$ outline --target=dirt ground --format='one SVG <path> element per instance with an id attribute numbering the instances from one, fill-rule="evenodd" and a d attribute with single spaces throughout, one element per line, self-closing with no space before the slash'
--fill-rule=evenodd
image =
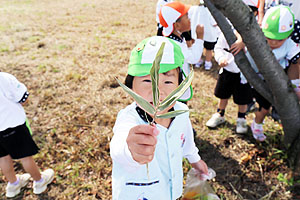
<path id="1" fill-rule="evenodd" d="M 40 153 L 34 157 L 41 169 L 52 168 L 56 171 L 55 180 L 44 194 L 35 196 L 32 192 L 32 181 L 16 199 L 104 199 L 111 199 L 111 160 L 109 154 L 109 143 L 112 136 L 112 128 L 118 112 L 132 101 L 117 84 L 114 77 L 124 80 L 127 70 L 127 65 L 131 49 L 141 40 L 156 33 L 155 10 L 156 1 L 140 0 L 117 0 L 113 1 L 97 0 L 1 0 L 0 7 L 0 70 L 14 75 L 28 87 L 30 93 L 29 102 L 25 107 L 33 132 L 33 136 L 40 149 Z M 218 101 L 213 94 L 218 68 L 216 63 L 209 73 L 202 68 L 195 70 L 195 78 L 193 82 L 194 96 L 189 103 L 191 119 L 197 134 L 196 142 L 202 157 L 217 174 L 216 178 L 210 182 L 219 197 L 227 200 L 244 199 L 300 199 L 294 187 L 296 183 L 292 178 L 286 162 L 286 154 L 282 149 L 282 127 L 270 118 L 265 119 L 265 128 L 268 135 L 267 141 L 261 144 L 254 141 L 250 133 L 239 135 L 235 134 L 236 107 L 231 100 L 226 113 L 226 125 L 211 131 L 204 124 L 216 110 Z M 0 199 L 5 199 L 6 179 L 0 171 Z M 16 162 L 15 169 L 20 173 L 24 172 L 19 162 Z M 254 114 L 250 113 L 247 117 L 248 124 L 251 124 Z M 197 0 L 186 1 L 184 3 L 197 4 Z M 185 163 L 185 174 L 190 167 Z"/>

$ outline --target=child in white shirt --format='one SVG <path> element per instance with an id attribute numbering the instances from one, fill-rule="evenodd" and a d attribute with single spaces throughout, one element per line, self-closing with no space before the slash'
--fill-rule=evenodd
<path id="1" fill-rule="evenodd" d="M 201 159 L 194 141 L 192 128 L 188 113 L 182 114 L 171 119 L 156 119 L 154 126 L 149 125 L 148 121 L 152 121 L 152 116 L 147 113 L 135 102 L 119 112 L 113 129 L 114 135 L 110 144 L 110 151 L 113 162 L 112 177 L 112 186 L 113 200 L 143 199 L 172 200 L 178 199 L 182 194 L 183 180 L 182 161 L 183 157 L 187 158 L 193 167 L 201 174 L 208 174 L 207 165 Z M 184 57 L 179 46 L 172 40 L 165 37 L 155 36 L 144 40 L 135 47 L 131 53 L 127 76 L 125 82 L 128 87 L 152 104 L 152 85 L 149 73 L 156 54 L 162 43 L 165 42 L 165 46 L 163 56 L 160 65 L 159 83 L 160 101 L 172 92 L 178 86 L 182 79 L 182 65 L 184 61 Z M 186 105 L 177 101 L 165 111 L 188 109 Z M 147 174 L 147 162 L 148 164 L 149 174 Z"/>
<path id="2" fill-rule="evenodd" d="M 6 188 L 6 196 L 10 198 L 14 197 L 20 193 L 21 188 L 25 187 L 29 181 L 29 178 L 32 177 L 34 181 L 33 186 L 33 193 L 39 194 L 45 191 L 49 183 L 51 183 L 54 177 L 54 172 L 52 169 L 48 169 L 40 173 L 39 169 L 32 156 L 38 153 L 38 148 L 32 138 L 30 129 L 28 123 L 26 123 L 26 115 L 22 106 L 26 101 L 29 95 L 26 86 L 18 81 L 13 75 L 4 72 L 0 72 L 0 139 L 0 167 L 4 175 L 9 182 Z M 20 159 L 21 162 L 24 168 L 27 173 L 21 175 L 15 174 L 13 163 L 13 159 Z"/>

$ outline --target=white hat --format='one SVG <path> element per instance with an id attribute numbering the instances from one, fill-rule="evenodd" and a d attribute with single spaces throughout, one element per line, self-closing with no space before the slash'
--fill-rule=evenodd
<path id="1" fill-rule="evenodd" d="M 164 36 L 168 36 L 172 33 L 174 28 L 173 25 L 176 21 L 178 19 L 187 13 L 190 7 L 191 6 L 186 6 L 186 5 L 180 2 L 171 2 L 166 4 L 160 9 L 159 16 L 160 24 L 164 27 L 163 30 L 163 34 Z"/>

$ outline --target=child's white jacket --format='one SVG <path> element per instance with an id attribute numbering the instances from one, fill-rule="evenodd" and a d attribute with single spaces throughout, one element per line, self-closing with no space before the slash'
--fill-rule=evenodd
<path id="1" fill-rule="evenodd" d="M 117 118 L 115 125 L 113 129 L 114 135 L 110 144 L 110 153 L 113 161 L 112 180 L 113 200 L 136 200 L 140 199 L 157 200 L 171 200 L 179 198 L 182 194 L 183 182 L 183 178 L 182 161 L 183 157 L 187 158 L 191 164 L 200 161 L 197 147 L 195 146 L 192 128 L 188 113 L 177 116 L 172 122 L 168 129 L 158 124 L 156 126 L 160 132 L 157 138 L 157 142 L 154 159 L 148 164 L 149 168 L 149 180 L 148 178 L 146 165 L 142 165 L 133 160 L 132 156 L 128 148 L 126 141 L 129 131 L 132 127 L 143 124 L 148 124 L 142 120 L 136 110 L 136 103 L 133 103 L 119 112 Z M 186 105 L 177 101 L 173 109 L 177 110 L 188 109 Z"/>
<path id="2" fill-rule="evenodd" d="M 16 126 L 24 124 L 26 119 L 26 115 L 24 110 L 22 106 L 19 102 L 20 101 L 27 90 L 26 86 L 18 81 L 13 75 L 4 72 L 0 72 L 0 131 L 4 131 L 8 128 L 16 127 Z"/>

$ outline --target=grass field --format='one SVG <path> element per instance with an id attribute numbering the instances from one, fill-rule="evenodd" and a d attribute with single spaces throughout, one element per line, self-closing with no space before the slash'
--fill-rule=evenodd
<path id="1" fill-rule="evenodd" d="M 131 49 L 142 39 L 156 34 L 155 9 L 156 1 L 140 0 L 115 1 L 93 0 L 88 1 L 82 0 L 1 0 L 0 7 L 0 70 L 14 75 L 27 86 L 30 93 L 29 102 L 25 107 L 33 132 L 33 136 L 41 151 L 35 158 L 41 169 L 54 168 L 57 177 L 44 194 L 37 196 L 32 193 L 32 182 L 17 199 L 72 199 L 76 200 L 95 199 L 111 200 L 111 160 L 109 154 L 109 143 L 112 136 L 112 128 L 118 112 L 132 101 L 117 84 L 114 77 L 124 80 Z M 214 63 L 213 70 L 207 72 L 202 69 L 195 69 L 195 78 L 193 82 L 194 97 L 188 104 L 191 110 L 190 114 L 193 126 L 197 133 L 196 141 L 202 157 L 218 174 L 211 183 L 220 198 L 229 200 L 242 199 L 300 199 L 292 191 L 293 181 L 290 176 L 291 172 L 287 167 L 286 155 L 282 149 L 281 139 L 283 134 L 280 125 L 267 118 L 264 125 L 269 139 L 261 144 L 255 142 L 252 138 L 250 131 L 245 135 L 236 135 L 235 130 L 237 107 L 231 101 L 226 112 L 226 125 L 211 131 L 204 124 L 216 110 L 218 102 L 213 93 L 219 67 Z M 6 178 L 0 172 L 0 199 L 5 199 Z M 24 172 L 19 162 L 16 162 L 15 168 L 20 174 Z M 253 121 L 254 113 L 247 115 L 248 125 Z M 199 1 L 186 1 L 185 2 L 196 5 Z M 185 163 L 185 174 L 190 167 Z"/>

